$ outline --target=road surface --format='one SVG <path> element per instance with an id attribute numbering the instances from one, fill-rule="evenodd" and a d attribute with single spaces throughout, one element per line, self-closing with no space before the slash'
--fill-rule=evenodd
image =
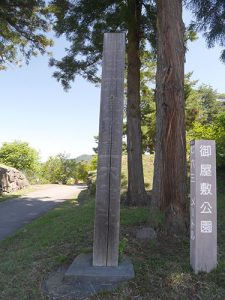
<path id="1" fill-rule="evenodd" d="M 8 200 L 0 203 L 0 240 L 2 240 L 13 233 L 18 229 L 22 227 L 26 224 L 37 218 L 64 201 L 70 199 L 75 198 L 84 187 L 75 185 L 68 186 L 62 185 L 44 185 L 39 187 L 36 191 L 28 193 L 22 197 Z"/>

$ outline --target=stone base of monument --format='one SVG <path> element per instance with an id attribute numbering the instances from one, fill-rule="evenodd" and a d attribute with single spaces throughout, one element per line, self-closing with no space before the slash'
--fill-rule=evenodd
<path id="1" fill-rule="evenodd" d="M 68 269 L 60 269 L 56 272 L 50 275 L 46 282 L 44 284 L 44 289 L 47 294 L 53 299 L 58 299 L 68 297 L 73 297 L 78 300 L 98 293 L 102 291 L 111 291 L 115 289 L 125 282 L 129 280 L 134 278 L 134 271 L 133 266 L 129 259 L 125 258 L 117 267 L 96 267 L 92 266 L 92 254 L 81 254 L 73 262 Z"/>

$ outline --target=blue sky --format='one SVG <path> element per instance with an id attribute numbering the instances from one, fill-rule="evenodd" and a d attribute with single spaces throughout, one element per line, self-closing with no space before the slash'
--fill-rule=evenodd
<path id="1" fill-rule="evenodd" d="M 52 77 L 53 69 L 48 67 L 48 62 L 49 58 L 46 56 L 41 56 L 37 58 L 33 58 L 28 66 L 24 65 L 20 68 L 11 66 L 8 70 L 0 73 L 1 101 L 1 110 L 0 127 L 1 129 L 0 142 L 18 140 L 27 141 L 33 147 L 40 151 L 41 156 L 44 161 L 50 155 L 54 155 L 65 152 L 71 154 L 71 157 L 75 157 L 83 153 L 92 153 L 92 147 L 95 146 L 93 136 L 98 134 L 98 128 L 100 89 L 78 77 L 69 92 L 65 92 L 59 83 Z M 53 50 L 54 55 L 58 56 L 62 56 L 64 51 L 64 42 L 60 41 L 55 41 L 55 46 Z"/>
<path id="2" fill-rule="evenodd" d="M 9 66 L 8 70 L 0 72 L 1 109 L 0 126 L 0 144 L 5 141 L 10 142 L 16 139 L 26 141 L 40 152 L 42 160 L 46 160 L 48 156 L 64 152 L 70 153 L 73 158 L 83 153 L 92 154 L 92 149 L 95 145 L 93 136 L 98 134 L 99 109 L 100 101 L 100 89 L 82 79 L 77 77 L 75 82 L 69 92 L 65 92 L 58 82 L 52 77 L 53 69 L 48 67 L 48 56 L 40 56 L 32 59 L 29 65 L 24 65 L 20 68 L 15 66 Z M 199 79 L 199 84 L 204 83 L 210 85 L 219 92 L 225 93 L 224 77 L 225 71 L 225 64 L 222 64 L 219 59 L 221 49 L 218 46 L 211 49 L 207 49 L 205 41 L 200 37 L 197 41 L 188 44 L 189 51 L 187 52 L 185 70 L 187 72 L 194 71 L 192 79 Z M 59 57 L 64 55 L 65 40 L 55 40 L 55 45 L 52 51 L 54 56 Z M 185 21 L 190 19 L 190 15 L 186 13 L 184 16 Z"/>

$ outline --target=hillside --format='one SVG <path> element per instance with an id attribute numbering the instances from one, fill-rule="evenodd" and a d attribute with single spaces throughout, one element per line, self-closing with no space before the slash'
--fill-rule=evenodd
<path id="1" fill-rule="evenodd" d="M 146 190 L 150 190 L 152 189 L 153 171 L 154 156 L 152 155 L 143 155 L 142 158 L 143 162 L 144 176 Z M 123 155 L 122 158 L 122 189 L 127 189 L 128 170 L 127 167 L 127 155 Z"/>
<path id="2" fill-rule="evenodd" d="M 83 154 L 79 156 L 74 159 L 78 162 L 84 161 L 87 162 L 90 162 L 92 158 L 92 155 L 87 154 Z"/>

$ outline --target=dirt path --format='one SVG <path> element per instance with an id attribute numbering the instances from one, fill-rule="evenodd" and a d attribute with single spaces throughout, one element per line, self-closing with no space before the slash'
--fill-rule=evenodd
<path id="1" fill-rule="evenodd" d="M 40 187 L 35 191 L 27 194 L 22 197 L 5 201 L 0 203 L 0 240 L 2 240 L 6 237 L 13 233 L 18 229 L 29 223 L 36 218 L 42 215 L 59 204 L 69 199 L 74 198 L 79 194 L 81 190 L 85 188 L 85 187 L 73 185 L 74 186 L 56 185 L 45 185 Z"/>

